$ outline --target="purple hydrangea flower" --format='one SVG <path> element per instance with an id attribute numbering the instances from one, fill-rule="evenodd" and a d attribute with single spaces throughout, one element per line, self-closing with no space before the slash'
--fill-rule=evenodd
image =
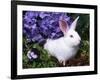
<path id="1" fill-rule="evenodd" d="M 70 25 L 72 21 L 71 18 L 66 14 L 68 13 L 54 12 L 45 12 L 41 11 L 43 12 L 35 11 L 24 11 L 25 15 L 24 13 L 23 20 L 23 33 L 26 37 L 28 40 L 35 42 L 41 43 L 47 39 L 47 38 L 54 39 L 61 38 L 59 37 L 63 36 L 63 34 L 60 29 L 59 26 L 59 21 L 61 17 L 62 16 L 63 16 L 65 20 L 68 24 L 69 25 Z"/>

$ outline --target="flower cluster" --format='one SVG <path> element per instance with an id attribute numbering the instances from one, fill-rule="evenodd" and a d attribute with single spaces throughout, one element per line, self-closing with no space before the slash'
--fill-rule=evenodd
<path id="1" fill-rule="evenodd" d="M 37 60 L 38 59 L 40 55 L 39 56 L 39 51 L 35 48 L 33 48 L 27 52 L 27 56 L 30 61 Z"/>
<path id="2" fill-rule="evenodd" d="M 47 39 L 48 38 L 52 39 L 56 39 L 62 36 L 63 36 L 63 34 L 60 29 L 59 27 L 59 23 L 58 23 L 61 16 L 63 16 L 66 22 L 70 25 L 72 21 L 71 20 L 69 16 L 68 17 L 67 13 L 55 12 L 46 12 L 40 11 L 42 12 L 38 11 L 23 11 L 23 33 L 29 42 L 30 41 L 41 43 Z"/>

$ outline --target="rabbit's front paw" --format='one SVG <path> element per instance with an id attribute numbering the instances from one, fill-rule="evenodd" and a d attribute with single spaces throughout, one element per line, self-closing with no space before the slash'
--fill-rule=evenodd
<path id="1" fill-rule="evenodd" d="M 66 65 L 66 61 L 60 60 L 59 59 L 59 63 L 63 65 L 64 67 Z"/>

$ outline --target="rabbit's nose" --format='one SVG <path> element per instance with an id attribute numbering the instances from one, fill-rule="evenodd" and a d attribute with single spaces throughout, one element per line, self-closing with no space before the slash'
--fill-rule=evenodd
<path id="1" fill-rule="evenodd" d="M 82 42 L 80 38 L 79 40 L 80 44 Z"/>
<path id="2" fill-rule="evenodd" d="M 80 43 L 81 42 L 81 38 L 79 38 Z"/>

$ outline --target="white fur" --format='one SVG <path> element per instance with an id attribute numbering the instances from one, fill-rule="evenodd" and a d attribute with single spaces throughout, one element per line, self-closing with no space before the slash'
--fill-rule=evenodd
<path id="1" fill-rule="evenodd" d="M 63 31 L 62 32 L 64 33 L 64 37 L 62 37 L 58 39 L 54 40 L 48 39 L 46 44 L 44 45 L 44 49 L 46 49 L 50 55 L 56 57 L 60 63 L 62 63 L 65 67 L 65 62 L 71 58 L 75 56 L 79 48 L 78 46 L 80 43 L 81 39 L 77 32 L 75 30 L 76 25 L 78 18 L 76 18 L 74 22 L 71 24 L 74 26 L 70 26 L 75 28 L 71 28 L 67 31 L 68 30 L 64 30 L 65 29 L 66 26 L 67 28 L 68 26 L 68 25 L 63 22 L 65 21 L 61 22 L 60 23 L 61 30 L 63 30 Z M 73 37 L 70 37 L 70 35 L 73 35 Z M 64 25 L 62 24 L 64 23 Z M 64 28 L 64 29 L 63 29 L 63 26 Z"/>

